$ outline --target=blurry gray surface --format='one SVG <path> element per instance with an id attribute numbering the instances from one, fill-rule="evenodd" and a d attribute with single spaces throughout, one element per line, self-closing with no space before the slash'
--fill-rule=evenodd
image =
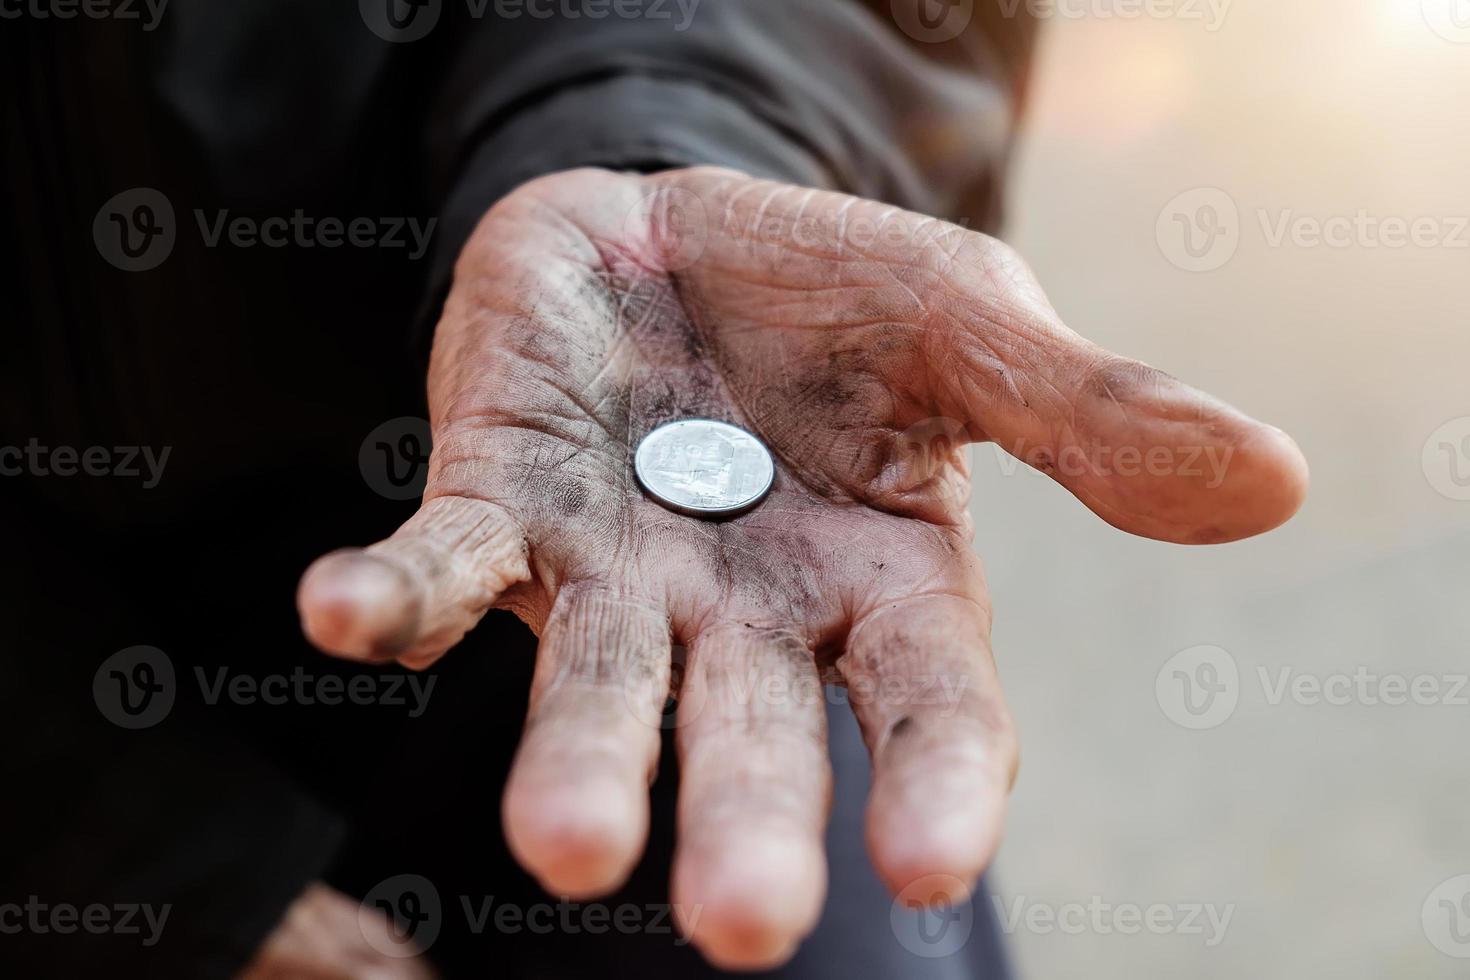
<path id="1" fill-rule="evenodd" d="M 1437 886 L 1470 871 L 1468 690 L 1453 690 L 1470 668 L 1470 503 L 1455 498 L 1470 458 L 1425 442 L 1444 424 L 1470 415 L 1470 280 L 1455 218 L 1470 214 L 1470 188 L 1460 172 L 1470 152 L 1462 98 L 1470 88 L 1470 31 L 1456 44 L 1432 0 L 1236 2 L 1218 25 L 1166 18 L 1053 17 L 1044 47 L 1029 132 L 1019 156 L 1007 238 L 1027 256 L 1060 313 L 1082 334 L 1201 386 L 1295 435 L 1313 467 L 1311 498 L 1293 523 L 1260 539 L 1199 550 L 1137 540 L 1109 528 L 1049 481 L 977 448 L 974 515 L 996 605 L 995 650 L 1021 734 L 1023 762 L 994 885 L 1022 977 L 1466 977 L 1470 962 L 1435 947 L 1430 926 L 1454 910 L 1430 899 Z M 1224 649 L 1238 669 L 1234 712 L 1213 727 L 1192 731 L 1171 720 L 1156 694 L 1156 676 L 1173 655 L 1204 644 Z M 1189 273 L 1170 260 L 1157 228 L 1167 202 L 1198 187 L 1223 190 L 1237 209 L 1237 250 L 1219 268 Z M 1360 231 L 1345 248 L 1275 237 L 1275 228 L 1360 214 L 1376 219 L 1432 217 L 1444 238 L 1435 245 L 1392 247 Z M 1171 927 L 1124 932 L 1117 906 L 1173 912 Z M 1437 691 L 1430 703 L 1394 703 L 1394 677 Z M 1201 912 L 1191 933 L 1182 926 L 1189 905 L 1231 911 L 1222 935 Z M 1424 463 L 1445 452 L 1443 473 Z"/>

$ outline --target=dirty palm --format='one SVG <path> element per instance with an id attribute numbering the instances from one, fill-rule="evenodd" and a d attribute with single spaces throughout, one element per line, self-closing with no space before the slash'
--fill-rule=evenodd
<path id="1" fill-rule="evenodd" d="M 504 827 L 515 855 L 553 893 L 585 898 L 617 888 L 642 853 L 673 643 L 687 647 L 676 719 L 682 778 L 672 901 L 702 913 L 681 923 L 710 961 L 730 967 L 778 964 L 816 923 L 826 886 L 822 836 L 831 785 L 822 699 L 759 693 L 811 690 L 827 667 L 858 695 L 850 698 L 874 761 L 866 831 L 874 867 L 895 892 L 924 880 L 926 900 L 961 896 L 993 856 L 1018 753 L 989 644 L 990 609 L 981 567 L 972 550 L 966 442 L 989 441 L 1048 472 L 1105 521 L 1128 532 L 1182 544 L 1230 541 L 1271 529 L 1292 515 L 1306 491 L 1306 464 L 1289 437 L 1168 376 L 1088 342 L 1062 323 L 1021 259 L 995 239 L 875 202 L 703 168 L 643 176 L 579 169 L 532 181 L 497 203 L 464 248 L 437 332 L 428 382 L 434 450 L 421 510 L 387 541 L 322 557 L 304 576 L 298 598 L 307 635 L 331 654 L 424 666 L 443 654 L 492 607 L 513 609 L 541 637 L 527 724 L 504 797 Z M 671 419 L 724 419 L 756 435 L 776 458 L 775 486 L 758 507 L 728 521 L 708 521 L 672 513 L 646 497 L 633 477 L 632 455 L 643 435 Z M 1126 447 L 1163 453 L 1181 465 L 1122 468 L 1099 460 Z M 1205 452 L 1229 463 L 1219 472 L 1181 462 Z"/>

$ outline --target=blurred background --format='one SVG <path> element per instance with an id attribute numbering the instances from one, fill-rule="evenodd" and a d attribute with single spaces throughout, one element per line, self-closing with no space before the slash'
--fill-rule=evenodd
<path id="1" fill-rule="evenodd" d="M 1047 19 L 1027 126 L 1014 174 L 1007 238 L 1028 257 L 1063 317 L 1091 339 L 1183 378 L 1292 433 L 1312 463 L 1312 496 L 1295 521 L 1262 539 L 1196 550 L 1129 538 L 1104 525 L 1049 480 L 977 450 L 976 527 L 996 606 L 995 647 L 1021 734 L 1024 755 L 1007 837 L 992 884 L 1022 974 L 1034 977 L 1461 977 L 1470 974 L 1470 774 L 1462 751 L 1470 732 L 1470 467 L 1470 227 L 1470 116 L 1470 4 L 1460 0 L 1178 0 L 1168 16 L 1107 16 L 1143 6 L 1126 0 L 1062 0 Z M 1153 928 L 1091 907 L 1162 906 Z M 1222 931 L 1201 911 L 1196 934 L 1183 926 L 1190 905 L 1230 914 Z"/>

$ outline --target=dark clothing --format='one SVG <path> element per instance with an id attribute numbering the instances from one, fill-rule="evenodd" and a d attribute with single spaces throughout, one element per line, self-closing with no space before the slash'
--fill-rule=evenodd
<path id="1" fill-rule="evenodd" d="M 311 0 L 171 1 L 155 21 L 150 6 L 0 0 L 5 263 L 0 264 L 0 500 L 8 526 L 0 573 L 6 622 L 0 729 L 7 747 L 0 889 L 0 961 L 16 975 L 225 977 L 238 970 L 305 884 L 322 877 L 357 896 L 400 871 L 429 877 L 443 898 L 445 927 L 431 953 L 448 975 L 552 976 L 586 967 L 610 975 L 697 975 L 698 956 L 658 935 L 472 934 L 460 897 L 532 904 L 543 899 L 504 852 L 497 801 L 524 712 L 534 637 L 512 617 L 495 614 L 433 672 L 433 694 L 415 718 L 409 704 L 271 705 L 221 693 L 219 677 L 370 677 L 384 698 L 392 676 L 325 659 L 300 640 L 291 594 L 300 571 L 321 551 L 386 535 L 414 506 L 384 499 L 358 466 L 366 435 L 386 420 L 423 414 L 423 348 L 461 243 L 487 206 L 526 178 L 578 165 L 647 170 L 706 163 L 859 194 L 992 229 L 1033 27 L 1024 7 L 981 1 L 958 34 L 934 19 L 966 2 L 795 0 Z M 988 902 L 962 955 L 926 961 L 894 943 L 885 898 L 861 855 L 859 812 L 867 769 L 849 722 L 833 720 L 838 782 L 831 897 L 822 928 L 787 970 L 789 976 L 1000 976 Z M 158 943 L 144 947 L 138 935 L 8 927 L 7 904 L 171 906 Z M 154 675 L 103 666 L 111 654 L 141 643 L 166 652 L 175 703 L 161 723 L 135 729 L 118 724 L 101 705 Z M 650 854 L 618 903 L 664 901 L 675 781 L 670 750 L 658 785 Z"/>

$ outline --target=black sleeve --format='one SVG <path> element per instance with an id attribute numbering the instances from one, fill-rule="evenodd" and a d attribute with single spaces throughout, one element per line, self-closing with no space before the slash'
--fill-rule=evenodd
<path id="1" fill-rule="evenodd" d="M 567 5 L 544 0 L 485 0 L 500 15 L 489 25 L 467 5 L 447 4 L 442 25 L 459 38 L 428 131 L 430 163 L 444 203 L 431 289 L 446 287 L 459 249 L 489 205 L 523 181 L 556 170 L 585 165 L 645 170 L 713 163 L 799 184 L 833 188 L 989 229 L 999 221 L 1000 177 L 1011 143 L 1035 25 L 1022 4 L 1007 6 L 994 0 L 867 0 L 615 0 Z"/>
<path id="2" fill-rule="evenodd" d="M 182 601 L 147 613 L 149 600 L 114 572 L 123 566 L 161 591 L 172 591 L 169 576 L 179 563 L 156 533 L 141 539 L 106 535 L 62 517 L 12 484 L 0 485 L 0 513 L 28 515 L 13 528 L 0 563 L 0 743 L 9 748 L 0 764 L 5 794 L 0 824 L 0 976 L 81 978 L 95 976 L 228 980 L 251 958 L 293 900 L 323 874 L 345 834 L 341 819 L 228 726 L 215 722 L 223 709 L 200 702 L 181 643 L 147 653 L 149 691 L 109 672 L 110 653 L 136 636 L 160 635 L 168 618 L 201 646 L 219 641 L 175 614 Z"/>
<path id="3" fill-rule="evenodd" d="M 47 977 L 109 976 L 227 980 L 253 957 L 292 901 L 323 874 L 342 837 L 341 821 L 245 748 L 179 728 L 138 734 L 136 738 L 91 737 L 82 761 L 32 749 L 28 761 L 51 769 L 36 779 L 12 778 L 7 787 L 31 818 L 51 821 L 40 830 L 17 813 L 0 819 L 7 841 L 26 844 L 0 881 L 0 962 L 20 976 Z M 64 777 L 84 803 L 72 809 L 45 790 Z M 84 724 L 69 726 L 71 739 Z"/>
<path id="4" fill-rule="evenodd" d="M 642 170 L 711 163 L 791 182 L 838 189 L 993 228 L 1033 28 L 1022 3 L 984 0 L 350 0 L 334 3 L 173 1 L 156 31 L 123 19 L 31 19 L 0 29 L 6 234 L 23 245 L 0 278 L 0 312 L 30 328 L 0 374 L 0 426 L 22 442 L 40 429 L 54 445 L 148 444 L 161 431 L 180 459 L 169 486 L 210 485 L 215 460 L 313 459 L 335 425 L 359 442 L 357 392 L 373 387 L 355 369 L 389 332 L 397 340 L 412 296 L 441 294 L 463 242 L 486 209 L 523 180 L 583 164 Z M 302 885 L 321 872 L 341 835 L 340 822 L 250 753 L 204 744 L 181 716 L 151 735 L 96 728 L 89 657 L 122 644 L 96 611 L 114 573 L 147 583 L 130 562 L 100 563 L 92 542 L 70 549 L 44 539 L 0 566 L 0 585 L 15 577 L 70 586 L 54 616 L 17 587 L 0 606 L 36 620 L 35 631 L 10 628 L 11 656 L 0 676 L 0 735 L 24 748 L 27 777 L 8 781 L 14 803 L 0 824 L 14 850 L 0 870 L 0 930 L 32 895 L 172 904 L 166 948 L 125 955 L 168 957 L 176 975 L 219 976 L 239 967 Z M 248 251 L 206 248 L 194 227 L 196 207 L 271 215 L 439 215 L 432 269 L 397 274 L 402 290 L 380 288 L 392 257 L 310 248 Z M 163 189 L 178 209 L 178 249 L 156 272 L 120 273 L 100 258 L 92 227 L 102 201 L 136 186 Z M 417 41 L 373 29 L 372 9 L 438 21 Z M 93 970 L 147 975 L 86 941 L 67 946 Z M 64 647 L 86 661 L 24 668 L 20 656 Z M 38 975 L 56 935 L 44 935 L 29 950 L 18 975 Z M 61 643 L 55 622 L 96 631 L 95 642 Z M 341 313 L 356 291 L 384 301 L 381 309 Z M 78 585 L 76 567 L 107 570 L 93 591 Z M 0 934 L 0 961 L 15 962 L 15 936 Z M 32 511 L 2 509 L 44 529 Z"/>

